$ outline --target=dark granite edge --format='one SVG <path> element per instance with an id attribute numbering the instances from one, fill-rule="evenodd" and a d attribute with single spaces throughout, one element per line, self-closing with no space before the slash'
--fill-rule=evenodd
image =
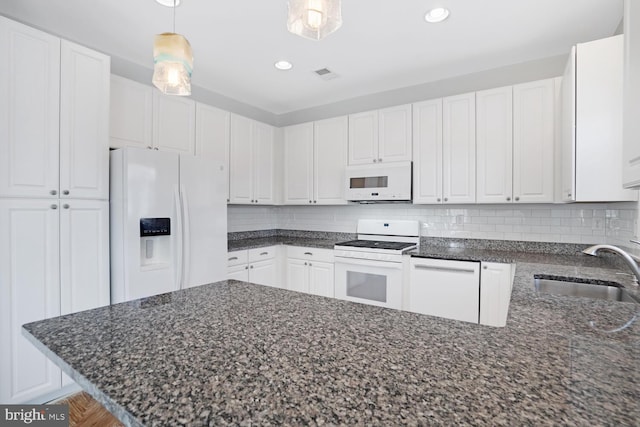
<path id="1" fill-rule="evenodd" d="M 145 427 L 123 407 L 115 402 L 106 395 L 84 376 L 80 374 L 67 363 L 40 341 L 33 336 L 25 327 L 29 325 L 29 322 L 21 327 L 22 335 L 30 342 L 52 362 L 74 381 L 86 392 L 102 405 L 113 415 L 127 427 Z"/>
<path id="2" fill-rule="evenodd" d="M 271 238 L 276 238 L 280 237 L 285 238 L 296 238 L 319 239 L 341 241 L 351 240 L 355 239 L 356 235 L 355 233 L 332 232 L 322 231 L 296 230 L 282 229 L 271 229 L 267 230 L 262 230 L 238 232 L 231 232 L 227 233 L 227 237 L 228 241 L 233 241 L 250 239 Z"/>

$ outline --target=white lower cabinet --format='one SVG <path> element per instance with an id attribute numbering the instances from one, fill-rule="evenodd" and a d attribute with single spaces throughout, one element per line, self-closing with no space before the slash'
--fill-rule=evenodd
<path id="1" fill-rule="evenodd" d="M 317 295 L 334 298 L 334 269 L 333 250 L 313 248 L 297 247 L 287 246 L 286 275 L 286 279 L 287 289 Z"/>
<path id="2" fill-rule="evenodd" d="M 275 287 L 282 287 L 280 277 L 278 265 L 277 247 L 275 246 L 264 248 L 258 248 L 247 250 L 234 251 L 228 253 L 228 273 L 227 278 L 249 282 L 257 284 Z"/>
<path id="3" fill-rule="evenodd" d="M 63 383 L 61 371 L 24 337 L 21 330 L 23 324 L 68 313 L 89 309 L 109 304 L 108 223 L 108 201 L 68 200 L 5 199 L 0 201 L 0 379 L 0 402 L 11 404 L 45 401 L 58 391 Z M 70 381 L 65 378 L 64 385 Z"/>
<path id="4" fill-rule="evenodd" d="M 482 262 L 480 285 L 480 324 L 491 326 L 501 327 L 505 326 L 508 312 L 513 281 L 514 265 L 510 264 L 486 262 Z"/>
<path id="5" fill-rule="evenodd" d="M 480 263 L 474 262 L 418 258 L 412 258 L 410 262 L 409 297 L 409 303 L 408 310 L 417 313 L 475 323 L 479 322 L 479 305 Z"/>

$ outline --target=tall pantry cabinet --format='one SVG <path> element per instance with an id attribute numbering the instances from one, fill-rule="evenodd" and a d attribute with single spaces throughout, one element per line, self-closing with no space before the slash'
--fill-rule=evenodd
<path id="1" fill-rule="evenodd" d="M 62 392 L 61 387 L 69 382 L 53 364 L 22 335 L 21 327 L 25 323 L 109 304 L 108 215 L 108 136 L 110 57 L 7 19 L 0 16 L 0 52 L 4 59 L 0 64 L 0 403 L 13 403 L 46 401 Z"/>

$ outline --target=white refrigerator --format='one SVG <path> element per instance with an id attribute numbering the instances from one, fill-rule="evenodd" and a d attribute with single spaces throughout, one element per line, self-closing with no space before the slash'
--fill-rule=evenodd
<path id="1" fill-rule="evenodd" d="M 135 148 L 122 148 L 110 152 L 111 283 L 111 303 L 118 303 L 218 281 L 226 279 L 227 225 L 227 213 L 224 171 L 209 162 L 193 156 L 161 151 Z"/>

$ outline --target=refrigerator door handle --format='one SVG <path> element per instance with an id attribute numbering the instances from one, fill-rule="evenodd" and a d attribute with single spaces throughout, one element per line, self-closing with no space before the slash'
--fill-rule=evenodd
<path id="1" fill-rule="evenodd" d="M 182 221 L 183 225 L 182 232 L 183 236 L 182 240 L 183 246 L 183 270 L 181 288 L 185 288 L 188 287 L 190 272 L 190 261 L 191 255 L 190 250 L 191 246 L 190 235 L 191 237 L 190 226 L 190 215 L 188 197 L 184 186 L 181 184 L 180 188 L 183 210 L 183 216 Z"/>
<path id="2" fill-rule="evenodd" d="M 180 198 L 180 191 L 177 185 L 174 188 L 174 197 L 176 212 L 177 223 L 175 228 L 176 232 L 176 281 L 177 289 L 182 289 L 183 277 L 183 245 L 184 238 L 183 231 L 182 204 Z"/>

